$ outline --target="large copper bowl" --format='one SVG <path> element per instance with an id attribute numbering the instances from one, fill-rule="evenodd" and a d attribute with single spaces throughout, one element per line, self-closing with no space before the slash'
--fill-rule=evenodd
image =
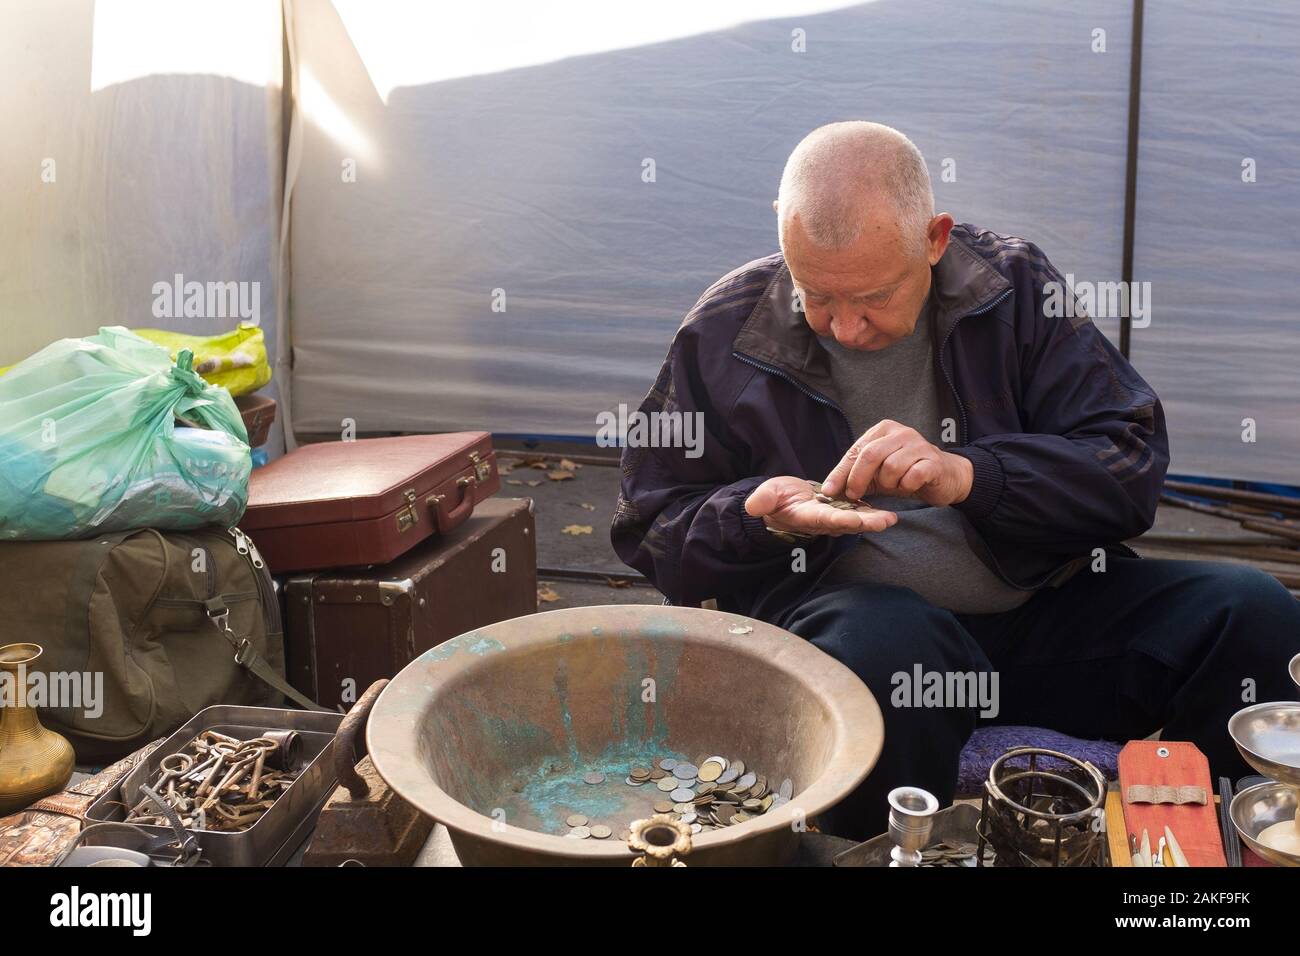
<path id="1" fill-rule="evenodd" d="M 376 769 L 394 790 L 420 810 L 446 825 L 459 858 L 465 865 L 629 864 L 633 852 L 618 839 L 621 820 L 630 821 L 647 796 L 614 776 L 657 752 L 738 757 L 767 776 L 774 786 L 788 776 L 796 789 L 790 803 L 740 824 L 697 835 L 687 865 L 779 864 L 793 854 L 800 829 L 849 794 L 868 775 L 884 742 L 882 716 L 873 695 L 850 670 L 793 634 L 755 620 L 721 612 L 672 607 L 623 605 L 558 610 L 509 620 L 462 635 L 423 654 L 395 677 L 381 695 L 368 722 L 367 741 Z M 611 776 L 601 811 L 616 832 L 608 841 L 563 837 L 568 784 L 593 769 Z"/>

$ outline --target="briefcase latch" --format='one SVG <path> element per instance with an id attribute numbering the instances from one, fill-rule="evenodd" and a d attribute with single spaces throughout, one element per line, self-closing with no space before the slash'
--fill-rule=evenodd
<path id="1" fill-rule="evenodd" d="M 407 490 L 403 493 L 408 503 L 396 513 L 397 526 L 399 533 L 403 533 L 420 522 L 416 504 L 416 496 L 413 488 Z"/>
<path id="2" fill-rule="evenodd" d="M 469 454 L 469 458 L 473 466 L 476 480 L 480 483 L 485 483 L 490 479 L 492 472 L 492 468 L 491 461 L 482 458 L 478 452 L 472 451 Z"/>

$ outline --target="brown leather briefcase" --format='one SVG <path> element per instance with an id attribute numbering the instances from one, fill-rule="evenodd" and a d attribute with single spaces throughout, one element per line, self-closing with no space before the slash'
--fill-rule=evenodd
<path id="1" fill-rule="evenodd" d="M 303 446 L 251 474 L 248 509 L 239 525 L 255 538 L 259 549 L 273 573 L 380 564 L 391 561 L 435 533 L 447 534 L 470 516 L 476 505 L 500 489 L 500 479 L 489 432 L 463 432 L 321 443 Z"/>
<path id="2" fill-rule="evenodd" d="M 289 576 L 280 579 L 286 627 L 286 676 L 293 686 L 328 707 L 355 702 L 373 681 L 394 675 L 419 654 L 455 636 L 489 624 L 536 611 L 537 567 L 532 499 L 495 498 L 483 503 L 469 520 L 448 535 L 433 538 L 385 566 Z"/>

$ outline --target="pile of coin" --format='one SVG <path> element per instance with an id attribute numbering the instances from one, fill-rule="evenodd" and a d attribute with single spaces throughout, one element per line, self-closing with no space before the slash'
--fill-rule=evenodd
<path id="1" fill-rule="evenodd" d="M 650 797 L 659 794 L 650 807 L 654 813 L 669 815 L 689 826 L 694 834 L 739 824 L 787 804 L 793 795 L 794 784 L 788 777 L 773 789 L 765 775 L 747 768 L 743 760 L 713 755 L 698 757 L 694 763 L 670 757 L 654 757 L 649 766 L 631 766 L 624 781 L 628 787 L 654 787 Z M 566 818 L 570 837 L 603 839 L 611 836 L 612 828 L 601 824 L 590 826 L 586 815 L 575 813 Z M 595 785 L 605 781 L 605 773 L 594 770 L 583 776 L 584 783 Z M 622 828 L 620 838 L 626 839 L 628 829 Z"/>
<path id="2" fill-rule="evenodd" d="M 939 842 L 921 851 L 921 867 L 975 867 L 978 850 L 977 844 L 973 843 L 952 844 L 944 842 Z M 993 848 L 986 842 L 983 854 L 983 866 L 993 866 L 995 856 Z"/>
<path id="3" fill-rule="evenodd" d="M 873 510 L 871 505 L 867 502 L 862 500 L 855 501 L 842 497 L 832 497 L 821 493 L 821 482 L 809 480 L 808 484 L 814 490 L 814 500 L 820 503 L 827 504 L 841 510 Z"/>
<path id="4" fill-rule="evenodd" d="M 581 839 L 589 838 L 606 839 L 611 836 L 613 831 L 609 826 L 601 824 L 588 825 L 590 821 L 586 815 L 579 813 L 573 813 L 566 818 L 566 823 L 570 828 L 568 836 Z"/>

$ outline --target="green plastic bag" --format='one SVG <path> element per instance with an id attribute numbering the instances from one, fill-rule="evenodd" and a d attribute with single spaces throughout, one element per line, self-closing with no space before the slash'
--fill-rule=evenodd
<path id="1" fill-rule="evenodd" d="M 246 508 L 251 459 L 246 432 L 233 399 L 225 389 L 207 384 L 192 368 L 192 353 L 182 349 L 174 364 L 167 350 L 120 327 L 104 327 L 93 337 L 59 340 L 20 363 L 0 379 L 0 539 L 61 539 L 89 537 L 102 532 L 147 527 L 181 531 L 209 525 L 234 526 Z"/>

